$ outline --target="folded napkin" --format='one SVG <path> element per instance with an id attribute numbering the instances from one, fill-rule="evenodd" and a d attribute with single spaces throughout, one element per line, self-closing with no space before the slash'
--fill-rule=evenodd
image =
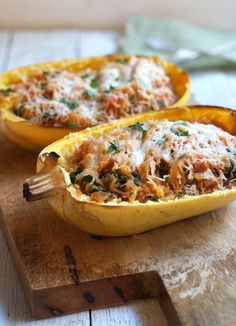
<path id="1" fill-rule="evenodd" d="M 156 37 L 175 46 L 203 50 L 208 50 L 228 42 L 236 40 L 236 33 L 225 33 L 212 30 L 212 29 L 195 26 L 181 21 L 167 20 L 154 19 L 135 15 L 130 17 L 125 28 L 124 34 L 121 38 L 119 44 L 120 48 L 123 53 L 148 55 L 155 54 L 165 57 L 165 53 L 163 52 L 151 49 L 146 43 L 147 39 L 151 37 Z M 184 69 L 205 69 L 218 67 L 231 68 L 236 68 L 236 49 L 223 54 L 230 59 L 234 60 L 235 62 L 230 62 L 224 59 L 217 57 L 203 57 L 181 64 Z"/>

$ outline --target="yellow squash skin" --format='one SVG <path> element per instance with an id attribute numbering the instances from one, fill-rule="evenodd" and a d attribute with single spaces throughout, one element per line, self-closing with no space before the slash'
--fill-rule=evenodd
<path id="1" fill-rule="evenodd" d="M 0 127 L 5 136 L 13 142 L 26 149 L 35 151 L 39 151 L 46 146 L 55 141 L 62 138 L 69 133 L 76 130 L 67 128 L 44 127 L 30 123 L 30 122 L 14 114 L 12 108 L 12 103 L 11 98 L 5 98 L 0 101 Z M 119 59 L 127 59 L 131 56 L 125 55 L 109 55 L 111 56 L 106 56 L 66 60 L 55 62 L 49 62 L 37 64 L 12 70 L 6 72 L 0 75 L 0 89 L 8 88 L 14 83 L 20 82 L 23 76 L 33 76 L 36 72 L 46 70 L 50 72 L 56 70 L 68 70 L 74 72 L 80 72 L 87 68 L 91 68 L 97 70 L 106 63 L 115 61 Z M 178 99 L 176 103 L 173 104 L 173 107 L 185 105 L 189 99 L 190 89 L 190 81 L 188 73 L 175 66 L 175 65 L 162 60 L 156 56 L 151 57 L 157 62 L 163 65 L 171 79 L 173 87 Z"/>
<path id="2" fill-rule="evenodd" d="M 99 204 L 101 203 L 86 201 L 81 201 L 76 198 L 75 192 L 73 186 L 68 186 L 67 189 L 55 191 L 52 196 L 48 198 L 49 203 L 57 214 L 65 221 L 89 233 L 106 236 L 124 236 L 141 233 L 155 228 L 164 225 L 214 210 L 220 208 L 236 198 L 236 187 L 230 190 L 220 191 L 209 194 L 198 196 L 191 196 L 176 200 L 170 200 L 167 202 L 158 202 L 136 203 L 132 204 L 123 202 L 119 204 L 109 203 Z M 168 110 L 161 110 L 131 117 L 73 134 L 72 138 L 79 143 L 91 136 L 99 136 L 116 128 L 120 128 L 128 126 L 137 122 L 141 122 L 152 119 L 168 119 L 174 121 L 179 119 L 193 122 L 210 123 L 220 127 L 231 134 L 236 135 L 236 112 L 229 109 L 217 107 L 194 106 L 190 107 L 173 108 Z M 46 147 L 39 155 L 37 165 L 37 174 L 45 167 L 45 153 L 55 152 L 60 155 L 57 164 L 63 167 L 74 146 L 70 135 Z"/>

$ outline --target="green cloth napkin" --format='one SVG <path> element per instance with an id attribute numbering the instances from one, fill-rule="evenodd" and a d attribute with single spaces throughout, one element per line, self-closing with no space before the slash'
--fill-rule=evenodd
<path id="1" fill-rule="evenodd" d="M 208 50 L 225 43 L 236 40 L 236 34 L 219 32 L 211 29 L 195 26 L 184 22 L 171 20 L 163 20 L 144 17 L 136 15 L 130 17 L 127 23 L 124 34 L 120 39 L 119 46 L 123 53 L 147 55 L 156 54 L 168 58 L 163 52 L 159 51 L 158 52 L 152 49 L 146 44 L 146 40 L 150 37 L 157 37 L 167 42 L 176 46 L 204 50 Z M 223 55 L 235 61 L 235 63 L 216 57 L 202 57 L 180 65 L 185 69 L 199 69 L 221 67 L 227 68 L 228 67 L 232 68 L 232 67 L 236 68 L 236 49 Z"/>

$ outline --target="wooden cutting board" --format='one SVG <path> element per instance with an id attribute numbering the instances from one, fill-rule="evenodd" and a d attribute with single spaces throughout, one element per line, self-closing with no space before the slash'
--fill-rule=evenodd
<path id="1" fill-rule="evenodd" d="M 73 228 L 57 218 L 45 201 L 26 203 L 22 197 L 22 185 L 26 177 L 34 174 L 36 155 L 22 150 L 0 137 L 0 175 L 1 189 L 0 200 L 2 212 L 0 218 L 1 226 L 10 250 L 33 315 L 40 318 L 125 303 L 130 300 L 154 297 L 159 301 L 169 325 L 234 325 L 236 321 L 236 202 L 220 210 L 154 230 L 137 236 L 118 238 L 105 238 L 93 236 Z"/>

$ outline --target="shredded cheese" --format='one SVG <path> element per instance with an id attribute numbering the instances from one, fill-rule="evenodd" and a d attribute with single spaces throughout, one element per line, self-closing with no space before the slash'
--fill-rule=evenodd
<path id="1" fill-rule="evenodd" d="M 127 128 L 116 130 L 99 137 L 86 140 L 80 146 L 76 145 L 75 150 L 68 164 L 68 171 L 74 175 L 74 185 L 81 192 L 91 196 L 93 200 L 101 202 L 115 199 L 130 202 L 136 201 L 145 202 L 149 200 L 166 200 L 177 197 L 199 195 L 229 188 L 235 184 L 236 170 L 236 138 L 228 133 L 213 125 L 205 125 L 198 123 L 191 123 L 184 121 L 175 121 L 162 120 L 160 121 L 151 121 L 136 124 Z M 93 176 L 89 183 L 83 181 L 87 175 Z M 79 166 L 79 174 L 77 170 Z"/>

